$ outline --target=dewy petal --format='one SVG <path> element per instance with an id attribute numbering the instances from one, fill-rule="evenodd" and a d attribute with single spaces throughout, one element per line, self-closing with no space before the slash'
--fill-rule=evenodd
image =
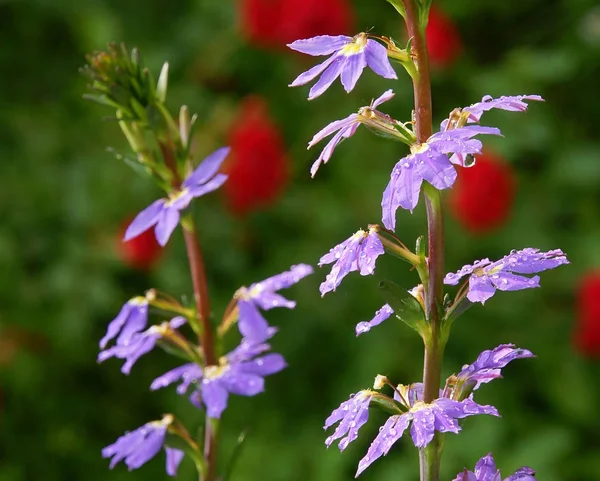
<path id="1" fill-rule="evenodd" d="M 123 240 L 126 241 L 136 237 L 150 228 L 156 223 L 164 207 L 165 199 L 158 199 L 138 214 L 127 228 Z"/>
<path id="2" fill-rule="evenodd" d="M 380 324 L 391 316 L 394 312 L 391 307 L 387 304 L 386 304 L 374 314 L 375 315 L 371 321 L 362 321 L 356 325 L 356 335 L 358 336 L 369 331 L 373 327 Z"/>
<path id="3" fill-rule="evenodd" d="M 161 246 L 165 246 L 167 243 L 171 235 L 179 223 L 180 215 L 178 210 L 174 207 L 168 208 L 167 206 L 163 211 L 155 228 L 155 233 L 157 241 Z"/>
<path id="4" fill-rule="evenodd" d="M 154 429 L 151 429 L 144 439 L 143 445 L 141 445 L 134 451 L 125 458 L 125 463 L 130 470 L 139 468 L 140 467 L 154 457 L 160 450 L 163 446 L 166 434 L 166 426 L 161 426 Z"/>
<path id="5" fill-rule="evenodd" d="M 211 154 L 202 161 L 199 165 L 184 181 L 182 185 L 187 188 L 197 185 L 205 184 L 207 182 L 215 176 L 219 170 L 223 162 L 230 152 L 230 147 L 222 147 Z"/>
<path id="6" fill-rule="evenodd" d="M 406 413 L 404 414 L 391 416 L 380 430 L 376 437 L 371 444 L 366 455 L 360 460 L 356 476 L 357 477 L 379 457 L 387 455 L 392 446 L 402 437 L 410 422 L 411 418 L 410 414 Z"/>
<path id="7" fill-rule="evenodd" d="M 530 248 L 526 248 L 519 251 L 513 251 L 498 262 L 498 264 L 502 264 L 508 271 L 519 274 L 528 274 L 541 272 L 548 269 L 552 269 L 561 265 L 569 263 L 564 253 L 559 249 L 552 250 L 547 252 L 540 252 L 539 249 Z"/>
<path id="8" fill-rule="evenodd" d="M 413 416 L 413 421 L 410 432 L 413 442 L 416 447 L 425 447 L 433 438 L 435 427 L 435 419 L 433 409 L 428 406 L 411 413 Z"/>
<path id="9" fill-rule="evenodd" d="M 264 377 L 279 372 L 287 367 L 285 360 L 281 354 L 271 353 L 259 358 L 244 363 L 240 365 L 240 369 L 245 372 L 255 374 Z"/>
<path id="10" fill-rule="evenodd" d="M 171 370 L 158 377 L 151 383 L 150 390 L 158 390 L 182 379 L 184 380 L 181 386 L 176 390 L 180 394 L 184 394 L 192 381 L 199 380 L 202 376 L 202 370 L 196 363 L 188 363 Z"/>
<path id="11" fill-rule="evenodd" d="M 237 368 L 233 367 L 218 380 L 228 392 L 234 394 L 245 396 L 254 396 L 264 391 L 264 379 L 260 375 L 244 372 Z"/>
<path id="12" fill-rule="evenodd" d="M 482 101 L 464 108 L 463 111 L 470 112 L 469 119 L 470 122 L 479 122 L 480 119 L 483 113 L 492 109 L 499 109 L 509 111 L 526 111 L 528 106 L 524 100 L 543 101 L 543 97 L 536 95 L 503 96 L 495 99 L 488 95 L 482 97 Z"/>
<path id="13" fill-rule="evenodd" d="M 270 337 L 269 332 L 269 325 L 260 312 L 254 302 L 241 299 L 238 299 L 239 318 L 238 323 L 238 327 L 242 335 L 249 340 L 255 343 L 261 343 Z"/>
<path id="14" fill-rule="evenodd" d="M 329 427 L 339 421 L 339 424 L 334 433 L 326 439 L 325 444 L 329 447 L 335 440 L 340 439 L 338 447 L 342 451 L 353 441 L 358 437 L 358 430 L 367 422 L 369 413 L 369 406 L 372 396 L 370 392 L 366 391 L 361 391 L 340 405 L 327 419 L 325 423 L 325 428 Z"/>
<path id="15" fill-rule="evenodd" d="M 313 164 L 310 169 L 311 177 L 314 177 L 322 163 L 327 163 L 333 154 L 334 151 L 338 144 L 345 139 L 351 137 L 356 131 L 360 123 L 355 123 L 340 130 L 330 139 L 316 161 Z"/>
<path id="16" fill-rule="evenodd" d="M 207 409 L 207 415 L 212 418 L 220 418 L 222 413 L 227 406 L 228 397 L 228 393 L 224 386 L 222 386 L 218 379 L 205 379 L 202 382 L 202 400 Z"/>
<path id="17" fill-rule="evenodd" d="M 530 278 L 505 272 L 499 272 L 498 274 L 494 274 L 490 276 L 491 281 L 496 288 L 503 291 L 510 291 L 523 290 L 523 289 L 540 287 L 539 282 L 540 278 L 537 276 Z"/>
<path id="18" fill-rule="evenodd" d="M 396 212 L 399 206 L 412 212 L 417 204 L 423 179 L 414 166 L 405 159 L 403 159 L 394 166 L 391 176 L 390 181 L 383 194 L 382 203 L 382 221 L 385 227 L 390 230 L 395 230 Z"/>
<path id="19" fill-rule="evenodd" d="M 311 100 L 319 96 L 326 91 L 340 74 L 345 65 L 346 59 L 342 56 L 336 56 L 330 64 L 321 75 L 319 79 L 310 90 L 308 99 Z"/>
<path id="20" fill-rule="evenodd" d="M 473 385 L 472 390 L 477 390 L 481 384 L 490 382 L 492 380 L 501 377 L 501 371 L 507 364 L 516 359 L 535 357 L 533 353 L 525 349 L 515 348 L 514 344 L 502 344 L 491 350 L 485 350 L 478 356 L 475 362 L 469 365 L 465 365 L 457 376 L 457 381 L 461 383 L 468 383 Z"/>
<path id="21" fill-rule="evenodd" d="M 472 274 L 475 270 L 487 266 L 492 262 L 487 258 L 480 260 L 476 261 L 472 266 L 468 264 L 461 268 L 458 272 L 454 273 L 448 273 L 444 279 L 444 283 L 448 285 L 456 285 L 460 280 L 463 276 Z"/>
<path id="22" fill-rule="evenodd" d="M 487 276 L 482 276 L 472 275 L 469 280 L 469 288 L 468 292 L 467 297 L 471 302 L 479 302 L 483 303 L 494 295 L 496 289 L 492 284 L 490 280 Z"/>
<path id="23" fill-rule="evenodd" d="M 395 94 L 394 93 L 392 89 L 388 89 L 388 90 L 384 92 L 381 96 L 371 102 L 370 107 L 374 109 L 378 107 L 380 105 L 386 102 L 392 98 L 393 98 Z"/>
<path id="24" fill-rule="evenodd" d="M 497 468 L 494 460 L 491 453 L 486 456 L 480 459 L 476 464 L 474 471 L 477 480 L 486 481 L 501 481 L 500 472 Z"/>
<path id="25" fill-rule="evenodd" d="M 283 296 L 277 293 L 271 292 L 264 292 L 254 298 L 255 303 L 259 305 L 261 309 L 265 310 L 269 310 L 276 307 L 283 307 L 287 308 L 292 309 L 296 306 L 296 302 L 287 299 Z"/>
<path id="26" fill-rule="evenodd" d="M 144 330 L 148 321 L 148 304 L 147 303 L 140 305 L 133 305 L 128 317 L 117 339 L 116 343 L 119 345 L 124 345 L 128 343 L 134 335 Z"/>
<path id="27" fill-rule="evenodd" d="M 352 42 L 352 38 L 347 36 L 342 35 L 336 36 L 322 35 L 307 39 L 297 40 L 287 46 L 292 49 L 299 52 L 314 56 L 328 55 L 341 49 L 346 45 Z"/>
<path id="28" fill-rule="evenodd" d="M 517 470 L 514 474 L 508 477 L 505 481 L 535 481 L 535 472 L 533 469 L 526 467 L 522 467 Z"/>
<path id="29" fill-rule="evenodd" d="M 169 476 L 176 476 L 178 468 L 184 456 L 184 451 L 174 448 L 169 447 L 165 447 L 166 457 L 166 471 Z"/>
<path id="30" fill-rule="evenodd" d="M 385 252 L 381 241 L 376 233 L 370 231 L 368 235 L 363 240 L 357 253 L 357 257 L 358 267 L 362 276 L 371 275 L 374 273 L 376 259 Z"/>
<path id="31" fill-rule="evenodd" d="M 457 174 L 456 170 L 453 165 L 449 160 L 446 154 L 437 151 L 428 146 L 424 151 L 417 153 L 411 155 L 418 174 L 435 187 L 440 190 L 448 188 L 452 186 L 456 180 Z"/>
<path id="32" fill-rule="evenodd" d="M 290 270 L 284 272 L 268 278 L 258 283 L 253 284 L 249 287 L 251 291 L 258 287 L 260 287 L 259 291 L 269 291 L 273 292 L 288 288 L 299 282 L 300 280 L 314 272 L 313 267 L 307 264 L 299 264 L 291 266 Z M 260 293 L 259 295 L 256 297 L 260 297 Z"/>
<path id="33" fill-rule="evenodd" d="M 358 53 L 346 56 L 344 64 L 341 71 L 341 82 L 346 92 L 352 91 L 367 64 L 366 57 L 364 52 Z"/>
<path id="34" fill-rule="evenodd" d="M 387 53 L 387 49 L 376 41 L 368 38 L 365 50 L 365 54 L 367 65 L 377 74 L 388 79 L 397 79 L 397 75 L 391 65 Z"/>
<path id="35" fill-rule="evenodd" d="M 335 54 L 322 63 L 315 66 L 299 75 L 289 86 L 294 87 L 303 85 L 313 80 L 322 73 L 325 69 L 331 65 L 331 64 L 337 57 Z"/>

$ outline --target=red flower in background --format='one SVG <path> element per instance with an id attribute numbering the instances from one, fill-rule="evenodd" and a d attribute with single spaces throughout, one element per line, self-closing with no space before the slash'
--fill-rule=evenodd
<path id="1" fill-rule="evenodd" d="M 149 229 L 138 236 L 126 242 L 123 241 L 123 237 L 127 228 L 133 219 L 133 217 L 129 217 L 122 225 L 117 235 L 116 244 L 117 254 L 124 264 L 134 269 L 147 270 L 151 268 L 160 258 L 163 252 L 163 248 L 158 244 L 153 229 Z"/>
<path id="2" fill-rule="evenodd" d="M 577 304 L 577 324 L 574 333 L 573 341 L 576 348 L 584 355 L 592 357 L 600 357 L 600 271 L 595 271 L 587 274 L 582 278 L 578 287 L 576 302 Z"/>
<path id="3" fill-rule="evenodd" d="M 262 47 L 284 49 L 287 43 L 320 35 L 328 35 L 351 34 L 353 22 L 353 11 L 349 0 L 240 0 L 240 12 L 242 32 L 249 42 Z"/>
<path id="4" fill-rule="evenodd" d="M 456 182 L 450 194 L 449 203 L 450 211 L 454 216 L 465 228 L 474 233 L 485 233 L 502 225 L 508 217 L 512 208 L 515 192 L 515 177 L 511 166 L 498 157 L 485 151 L 483 155 L 477 155 L 475 165 L 471 167 L 457 167 L 459 174 Z"/>
<path id="5" fill-rule="evenodd" d="M 242 216 L 261 207 L 271 205 L 282 192 L 288 177 L 288 160 L 282 136 L 278 128 L 268 115 L 268 109 L 266 101 L 259 97 L 247 97 L 243 102 L 238 117 L 229 136 L 230 155 L 223 170 L 230 176 L 224 185 L 223 192 L 226 197 L 229 210 L 236 215 Z"/>
<path id="6" fill-rule="evenodd" d="M 429 58 L 432 64 L 442 67 L 447 67 L 457 59 L 462 50 L 462 44 L 459 32 L 453 22 L 440 10 L 432 5 L 429 15 L 429 21 L 426 30 L 426 37 L 428 48 Z"/>

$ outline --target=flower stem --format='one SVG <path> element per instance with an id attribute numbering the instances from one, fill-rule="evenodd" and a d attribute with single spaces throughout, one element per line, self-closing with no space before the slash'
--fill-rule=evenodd
<path id="1" fill-rule="evenodd" d="M 206 365 L 217 365 L 216 359 L 213 328 L 210 322 L 210 304 L 204 260 L 194 220 L 189 217 L 182 225 L 192 281 L 197 314 L 201 327 L 199 339 Z M 200 481 L 214 481 L 216 473 L 216 468 L 218 441 L 218 421 L 207 416 L 205 426 L 204 459 L 206 463 L 206 474 L 199 473 Z M 177 166 L 172 142 L 166 143 L 159 143 L 165 163 L 171 172 L 173 186 L 179 188 L 181 181 Z"/>
<path id="2" fill-rule="evenodd" d="M 439 397 L 441 366 L 443 347 L 440 342 L 441 317 L 439 307 L 443 302 L 444 248 L 444 223 L 440 192 L 429 184 L 425 184 L 424 191 L 428 228 L 428 285 L 425 294 L 425 309 L 432 333 L 426 340 L 425 347 L 423 380 L 424 388 L 424 402 L 429 403 Z M 425 143 L 432 133 L 432 113 L 431 86 L 425 32 L 426 25 L 420 21 L 422 17 L 420 10 L 421 4 L 415 0 L 403 0 L 405 11 L 404 16 L 409 37 L 412 41 L 412 57 L 417 71 L 413 78 L 415 131 L 418 143 Z M 420 449 L 420 481 L 438 481 L 441 450 L 441 436 L 437 434 L 428 446 Z"/>

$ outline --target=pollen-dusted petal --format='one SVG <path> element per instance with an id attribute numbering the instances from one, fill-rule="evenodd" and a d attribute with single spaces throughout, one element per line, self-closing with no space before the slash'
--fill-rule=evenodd
<path id="1" fill-rule="evenodd" d="M 391 416 L 385 423 L 371 444 L 365 456 L 360 460 L 356 476 L 357 477 L 379 457 L 387 455 L 392 446 L 401 438 L 408 426 L 412 417 L 408 412 L 404 414 Z"/>
<path id="2" fill-rule="evenodd" d="M 202 391 L 202 401 L 206 407 L 208 416 L 212 418 L 220 418 L 222 413 L 227 406 L 228 396 L 228 392 L 224 386 L 220 383 L 218 379 L 211 379 L 203 378 L 201 389 Z"/>
<path id="3" fill-rule="evenodd" d="M 353 90 L 359 78 L 367 64 L 365 53 L 361 51 L 361 53 L 354 54 L 346 57 L 341 73 L 341 82 L 346 92 L 349 92 Z"/>
<path id="4" fill-rule="evenodd" d="M 358 430 L 367 422 L 369 405 L 372 397 L 370 392 L 366 391 L 361 391 L 355 395 L 351 396 L 349 400 L 343 402 L 327 419 L 325 423 L 325 428 L 329 427 L 338 422 L 340 422 L 334 433 L 326 439 L 325 444 L 329 447 L 335 440 L 341 439 L 337 447 L 342 451 L 353 441 L 358 437 Z"/>
<path id="5" fill-rule="evenodd" d="M 387 49 L 376 41 L 368 38 L 364 52 L 365 54 L 367 65 L 377 74 L 384 78 L 391 79 L 397 79 L 397 76 L 393 68 L 390 63 L 387 53 Z"/>
<path id="6" fill-rule="evenodd" d="M 179 222 L 180 217 L 179 210 L 173 207 L 171 208 L 166 207 L 161 214 L 155 228 L 155 232 L 157 241 L 161 246 L 165 246 Z"/>
<path id="7" fill-rule="evenodd" d="M 299 52 L 314 56 L 328 55 L 341 49 L 348 44 L 352 42 L 352 38 L 347 36 L 342 35 L 336 36 L 322 35 L 307 39 L 297 40 L 287 45 L 289 48 Z"/>
<path id="8" fill-rule="evenodd" d="M 144 232 L 154 225 L 158 220 L 163 210 L 165 202 L 165 199 L 159 199 L 143 210 L 136 216 L 127 229 L 124 236 L 124 241 L 128 241 Z"/>
<path id="9" fill-rule="evenodd" d="M 241 299 L 239 299 L 238 302 L 239 315 L 238 326 L 241 333 L 244 337 L 255 343 L 260 343 L 269 338 L 269 325 L 260 312 L 254 302 Z"/>
<path id="10" fill-rule="evenodd" d="M 375 315 L 371 321 L 362 321 L 356 325 L 356 335 L 358 336 L 371 330 L 371 328 L 380 324 L 391 316 L 394 312 L 391 307 L 387 304 L 386 304 L 375 313 Z"/>
<path id="11" fill-rule="evenodd" d="M 165 447 L 166 457 L 166 471 L 169 476 L 176 476 L 179 464 L 180 464 L 184 456 L 184 451 L 174 448 L 169 447 Z"/>
<path id="12" fill-rule="evenodd" d="M 310 88 L 308 99 L 311 100 L 319 96 L 327 90 L 335 80 L 339 77 L 346 62 L 346 58 L 343 56 L 335 56 L 329 66 L 324 70 L 319 79 L 311 89 Z"/>
<path id="13" fill-rule="evenodd" d="M 202 161 L 199 165 L 184 181 L 182 185 L 185 187 L 190 187 L 204 184 L 213 178 L 217 173 L 226 157 L 229 155 L 231 149 L 228 147 L 222 147 L 211 154 Z"/>

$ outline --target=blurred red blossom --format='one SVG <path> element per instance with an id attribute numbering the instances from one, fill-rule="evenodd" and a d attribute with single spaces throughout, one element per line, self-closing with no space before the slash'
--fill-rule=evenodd
<path id="1" fill-rule="evenodd" d="M 574 330 L 573 341 L 576 348 L 581 354 L 591 357 L 600 357 L 600 270 L 596 270 L 585 274 L 580 280 L 577 291 L 576 297 L 577 323 Z"/>
<path id="2" fill-rule="evenodd" d="M 118 256 L 124 264 L 131 268 L 142 270 L 148 270 L 152 268 L 160 258 L 163 252 L 163 248 L 158 243 L 155 236 L 154 229 L 149 229 L 138 236 L 126 242 L 123 241 L 123 237 L 127 228 L 133 219 L 133 215 L 122 222 L 115 241 Z"/>
<path id="3" fill-rule="evenodd" d="M 458 57 L 462 50 L 462 44 L 460 35 L 458 30 L 453 22 L 446 14 L 436 7 L 432 5 L 429 15 L 429 21 L 426 30 L 426 37 L 430 62 L 435 66 L 446 67 L 453 63 Z"/>
<path id="4" fill-rule="evenodd" d="M 310 38 L 319 35 L 328 35 L 353 34 L 352 30 L 354 13 L 349 0 L 240 0 L 239 5 L 242 34 L 249 42 L 261 47 L 280 49 L 285 49 L 287 44 L 299 39 Z"/>
<path id="5" fill-rule="evenodd" d="M 243 216 L 261 207 L 271 205 L 281 194 L 288 178 L 289 163 L 283 139 L 278 127 L 269 116 L 267 103 L 262 97 L 250 96 L 243 100 L 237 119 L 234 123 L 228 139 L 232 150 L 223 169 L 229 176 L 223 190 L 229 210 L 236 215 Z"/>
<path id="6" fill-rule="evenodd" d="M 450 212 L 465 228 L 473 233 L 482 234 L 500 227 L 507 219 L 510 213 L 514 202 L 516 182 L 515 176 L 511 166 L 500 158 L 486 150 L 483 154 L 476 156 L 476 163 L 471 167 L 457 167 L 458 177 L 454 187 L 450 192 L 449 203 Z"/>

